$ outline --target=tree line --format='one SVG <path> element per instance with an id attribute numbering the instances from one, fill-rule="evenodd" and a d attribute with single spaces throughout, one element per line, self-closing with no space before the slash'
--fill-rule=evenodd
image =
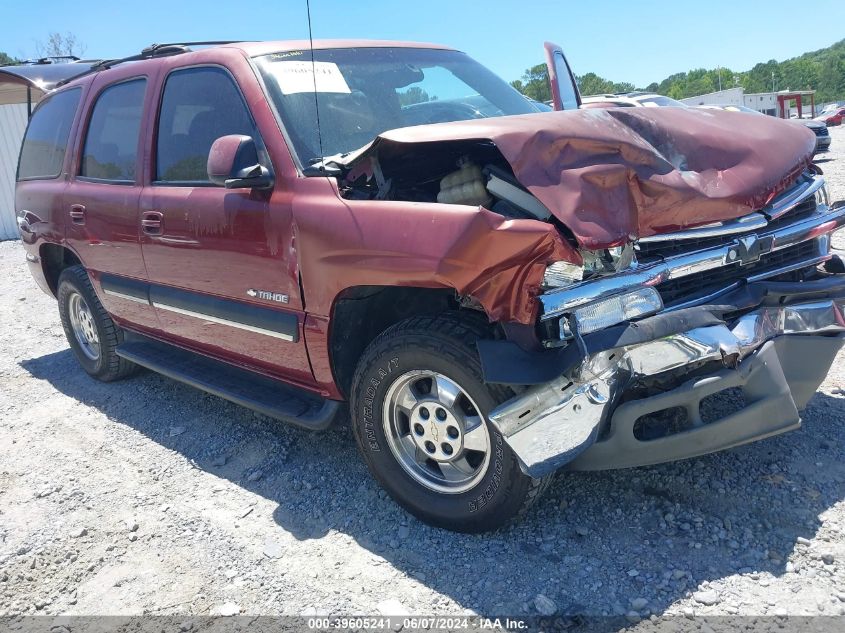
<path id="1" fill-rule="evenodd" d="M 743 87 L 746 93 L 813 89 L 817 91 L 816 102 L 821 103 L 836 101 L 845 99 L 845 39 L 830 46 L 781 62 L 774 60 L 757 64 L 746 72 L 734 71 L 726 67 L 711 69 L 701 68 L 671 75 L 661 81 L 639 88 L 629 82 L 615 82 L 591 73 L 575 77 L 582 95 L 629 92 L 637 89 L 660 94 L 679 99 L 708 93 L 739 86 Z M 546 64 L 539 64 L 526 70 L 522 77 L 510 83 L 518 90 L 530 98 L 545 102 L 551 99 Z"/>

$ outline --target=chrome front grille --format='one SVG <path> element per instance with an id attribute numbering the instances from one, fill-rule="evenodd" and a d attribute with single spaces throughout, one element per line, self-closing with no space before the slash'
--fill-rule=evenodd
<path id="1" fill-rule="evenodd" d="M 664 258 L 714 247 L 731 243 L 739 236 L 756 232 L 752 230 L 742 232 L 716 235 L 707 235 L 685 239 L 678 239 L 670 241 L 642 241 L 635 246 L 638 260 L 644 263 L 660 258 Z M 817 211 L 817 204 L 815 196 L 809 196 L 787 212 L 763 225 L 767 231 L 792 223 L 810 216 Z"/>
<path id="2" fill-rule="evenodd" d="M 672 306 L 680 302 L 690 303 L 701 297 L 705 297 L 715 292 L 735 285 L 738 281 L 760 276 L 770 272 L 774 275 L 808 261 L 814 260 L 820 256 L 820 245 L 818 240 L 808 240 L 783 249 L 774 251 L 761 255 L 758 261 L 741 266 L 736 264 L 724 266 L 692 274 L 663 282 L 656 286 L 665 306 Z"/>
<path id="3" fill-rule="evenodd" d="M 795 185 L 763 209 L 739 219 L 642 239 L 637 244 L 637 261 L 629 269 L 547 292 L 539 297 L 542 307 L 541 322 L 571 313 L 575 307 L 644 285 L 654 286 L 669 310 L 717 300 L 719 295 L 744 283 L 779 277 L 787 273 L 808 269 L 830 258 L 830 234 L 845 225 L 845 206 L 830 208 L 822 177 L 805 173 Z"/>
<path id="4" fill-rule="evenodd" d="M 814 264 L 822 254 L 818 240 L 810 239 L 781 248 L 775 239 L 763 242 L 758 238 L 801 223 L 819 212 L 817 192 L 824 191 L 818 185 L 823 181 L 805 173 L 798 182 L 767 207 L 758 212 L 732 222 L 721 223 L 674 234 L 674 239 L 668 240 L 663 236 L 642 240 L 636 246 L 638 260 L 644 264 L 715 248 L 736 245 L 738 253 L 742 252 L 746 244 L 752 244 L 761 252 L 744 262 L 742 257 L 729 256 L 723 265 L 661 282 L 656 285 L 666 306 L 692 305 L 700 298 L 707 297 L 715 292 L 738 286 L 744 279 L 757 278 L 769 271 L 773 277 L 806 262 L 808 266 Z"/>

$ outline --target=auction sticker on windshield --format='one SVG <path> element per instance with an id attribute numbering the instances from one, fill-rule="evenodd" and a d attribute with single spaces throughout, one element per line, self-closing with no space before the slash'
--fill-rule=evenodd
<path id="1" fill-rule="evenodd" d="M 275 78 L 282 93 L 286 95 L 309 92 L 338 93 L 347 93 L 351 92 L 337 64 L 330 62 L 324 62 L 300 60 L 296 61 L 280 61 L 269 64 L 268 69 Z"/>

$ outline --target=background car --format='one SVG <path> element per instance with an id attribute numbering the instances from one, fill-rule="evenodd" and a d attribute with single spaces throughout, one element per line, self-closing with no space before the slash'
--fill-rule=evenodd
<path id="1" fill-rule="evenodd" d="M 582 107 L 589 108 L 604 107 L 689 107 L 685 104 L 672 98 L 653 93 L 641 92 L 631 92 L 622 94 L 601 94 L 582 97 Z"/>
<path id="2" fill-rule="evenodd" d="M 845 107 L 841 106 L 836 108 L 824 111 L 813 120 L 822 122 L 829 126 L 837 126 L 842 124 L 843 118 L 845 118 Z"/>
<path id="3" fill-rule="evenodd" d="M 830 148 L 831 140 L 827 124 L 817 118 L 808 120 L 795 118 L 791 120 L 804 125 L 812 131 L 816 136 L 816 153 L 826 151 Z M 706 105 L 695 106 L 702 109 L 713 109 L 740 112 L 757 115 L 766 116 L 765 114 L 754 109 L 743 106 L 728 104 L 706 104 Z"/>

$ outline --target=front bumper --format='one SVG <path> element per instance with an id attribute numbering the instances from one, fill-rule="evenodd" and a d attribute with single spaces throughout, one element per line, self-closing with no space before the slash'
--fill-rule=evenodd
<path id="1" fill-rule="evenodd" d="M 697 307 L 698 319 L 676 319 L 667 327 L 663 314 L 638 322 L 635 327 L 652 339 L 632 343 L 628 332 L 604 340 L 599 349 L 581 344 L 585 353 L 577 364 L 554 380 L 533 386 L 494 410 L 489 418 L 516 455 L 524 472 L 536 478 L 566 465 L 571 469 L 590 470 L 638 466 L 692 457 L 721 450 L 797 428 L 800 424 L 799 414 L 825 376 L 845 339 L 845 276 L 832 276 L 818 281 L 795 284 L 762 283 L 749 285 L 743 292 L 725 297 L 722 305 Z M 702 414 L 702 400 L 726 390 L 741 390 L 740 406 L 724 414 Z M 655 438 L 649 431 L 648 418 L 676 413 L 666 432 Z M 747 309 L 748 297 L 755 297 L 756 308 Z M 722 315 L 742 314 L 727 320 Z M 693 326 L 684 330 L 685 321 Z"/>
<path id="2" fill-rule="evenodd" d="M 816 141 L 816 152 L 824 151 L 828 150 L 831 144 L 831 138 L 828 134 L 827 136 L 817 136 Z"/>

